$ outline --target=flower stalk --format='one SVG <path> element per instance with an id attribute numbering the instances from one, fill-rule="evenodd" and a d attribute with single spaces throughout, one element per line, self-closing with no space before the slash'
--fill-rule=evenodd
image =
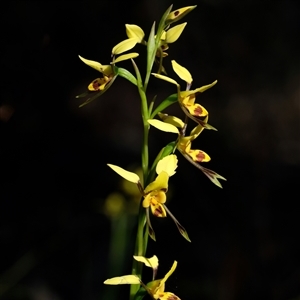
<path id="1" fill-rule="evenodd" d="M 136 24 L 125 24 L 127 38 L 113 47 L 111 53 L 111 62 L 107 65 L 103 65 L 98 62 L 80 57 L 81 61 L 101 74 L 99 78 L 94 79 L 88 86 L 88 91 L 78 96 L 78 98 L 90 96 L 80 107 L 84 106 L 105 93 L 112 85 L 118 75 L 137 87 L 140 100 L 141 115 L 143 127 L 143 135 L 141 151 L 141 158 L 142 176 L 112 164 L 107 165 L 124 179 L 136 185 L 141 197 L 137 220 L 137 230 L 131 274 L 109 279 L 103 283 L 110 285 L 121 284 L 130 284 L 130 300 L 141 299 L 148 293 L 155 300 L 180 300 L 178 296 L 170 292 L 165 292 L 165 282 L 174 271 L 177 265 L 177 261 L 175 261 L 170 271 L 161 280 L 155 280 L 158 264 L 157 256 L 146 258 L 149 236 L 156 242 L 156 236 L 151 223 L 151 217 L 172 219 L 180 233 L 187 241 L 191 241 L 186 230 L 175 217 L 167 206 L 169 181 L 171 177 L 175 175 L 178 165 L 178 158 L 174 153 L 176 149 L 190 162 L 199 169 L 215 184 L 222 187 L 218 179 L 226 180 L 225 178 L 213 171 L 203 167 L 198 163 L 207 162 L 211 159 L 204 151 L 192 149 L 192 143 L 204 129 L 216 129 L 208 123 L 208 112 L 203 106 L 196 102 L 196 96 L 215 85 L 217 81 L 199 88 L 191 90 L 193 79 L 189 71 L 174 60 L 171 61 L 172 68 L 179 78 L 186 82 L 186 89 L 182 90 L 180 84 L 174 79 L 168 76 L 163 64 L 168 56 L 167 51 L 170 45 L 177 41 L 184 31 L 187 21 L 173 26 L 197 6 L 188 6 L 172 11 L 172 4 L 164 13 L 156 29 L 156 21 L 152 25 L 148 39 L 145 39 L 145 32 Z M 167 143 L 157 155 L 150 168 L 149 161 L 149 133 L 150 127 L 154 127 L 165 132 L 177 134 L 177 139 Z M 148 102 L 147 93 L 151 78 L 157 78 L 176 85 L 176 93 L 169 96 L 154 107 L 156 96 Z M 143 79 L 136 61 L 140 55 L 136 52 L 129 52 L 138 44 L 146 47 L 146 72 Z M 177 103 L 184 113 L 184 121 L 175 116 L 171 116 L 164 112 L 169 106 Z M 142 279 L 143 265 L 153 268 L 153 280 L 146 285 Z M 126 60 L 132 60 L 133 73 L 116 65 Z M 189 120 L 197 124 L 191 131 L 189 135 L 186 134 Z M 155 63 L 158 64 L 157 71 L 153 70 Z"/>

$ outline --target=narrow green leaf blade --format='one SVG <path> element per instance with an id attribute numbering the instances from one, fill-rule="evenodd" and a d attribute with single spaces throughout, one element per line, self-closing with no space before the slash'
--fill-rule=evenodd
<path id="1" fill-rule="evenodd" d="M 147 45 L 147 73 L 150 74 L 152 70 L 153 62 L 154 64 L 154 59 L 156 54 L 156 50 L 155 37 L 155 22 L 154 22 L 151 29 L 148 40 Z"/>
<path id="2" fill-rule="evenodd" d="M 178 101 L 178 97 L 177 94 L 173 94 L 169 96 L 160 103 L 153 112 L 150 117 L 152 119 L 160 112 L 167 108 L 169 106 L 177 102 Z"/>
<path id="3" fill-rule="evenodd" d="M 124 68 L 120 68 L 115 66 L 116 73 L 120 76 L 124 78 L 130 82 L 135 85 L 137 85 L 137 80 L 131 72 Z"/>

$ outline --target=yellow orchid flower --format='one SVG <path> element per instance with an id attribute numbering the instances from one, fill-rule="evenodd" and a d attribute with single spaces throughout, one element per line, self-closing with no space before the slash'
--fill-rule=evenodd
<path id="1" fill-rule="evenodd" d="M 210 84 L 198 88 L 194 90 L 188 90 L 191 86 L 193 79 L 189 71 L 174 60 L 172 60 L 172 66 L 175 73 L 183 80 L 187 83 L 187 91 L 181 91 L 180 84 L 173 79 L 167 76 L 162 75 L 155 73 L 151 74 L 160 79 L 164 80 L 177 86 L 178 94 L 178 99 L 180 106 L 186 115 L 193 120 L 207 129 L 211 129 L 216 130 L 214 127 L 208 124 L 203 120 L 198 117 L 204 117 L 208 116 L 208 111 L 201 105 L 195 102 L 197 94 L 201 93 L 210 88 L 214 86 L 217 82 L 217 80 Z"/>
<path id="2" fill-rule="evenodd" d="M 86 64 L 87 65 L 102 73 L 103 77 L 102 78 L 98 78 L 92 81 L 88 86 L 88 90 L 91 91 L 103 91 L 111 80 L 113 79 L 114 75 L 113 70 L 111 65 L 102 65 L 101 63 L 91 60 L 86 59 L 80 56 L 79 55 L 80 60 Z"/>
<path id="3" fill-rule="evenodd" d="M 160 300 L 180 300 L 180 298 L 174 294 L 170 292 L 165 292 L 165 283 L 175 270 L 177 266 L 177 261 L 174 261 L 174 262 L 171 268 L 167 274 L 162 279 L 153 281 L 147 284 L 148 292 L 153 298 L 153 299 Z"/>
<path id="4" fill-rule="evenodd" d="M 191 149 L 192 141 L 198 137 L 205 127 L 200 124 L 195 127 L 191 132 L 189 136 L 185 136 L 185 132 L 186 124 L 180 119 L 176 117 L 165 114 L 159 113 L 159 116 L 163 121 L 151 119 L 147 120 L 149 124 L 158 129 L 165 132 L 178 133 L 177 148 L 184 157 L 195 166 L 199 169 L 215 184 L 222 189 L 222 186 L 218 179 L 226 180 L 224 177 L 209 169 L 203 167 L 198 163 L 211 161 L 208 154 L 201 150 L 195 150 Z M 203 122 L 207 124 L 208 116 L 206 116 Z"/>
<path id="5" fill-rule="evenodd" d="M 177 266 L 177 261 L 174 261 L 173 265 L 166 275 L 162 279 L 154 280 L 155 276 L 154 275 L 153 280 L 145 285 L 138 276 L 134 275 L 126 275 L 118 277 L 111 278 L 104 281 L 104 284 L 110 285 L 131 284 L 138 284 L 142 285 L 151 297 L 156 300 L 180 300 L 180 298 L 174 294 L 170 292 L 165 292 L 165 284 L 167 280 L 172 274 L 175 270 Z M 158 265 L 158 260 L 155 255 L 149 259 L 142 256 L 134 256 L 134 259 L 145 264 L 148 267 L 152 267 L 153 271 L 153 274 L 156 273 Z"/>
<path id="6" fill-rule="evenodd" d="M 110 86 L 113 81 L 116 77 L 116 76 L 113 71 L 113 67 L 110 65 L 102 65 L 101 63 L 91 60 L 86 59 L 82 57 L 79 55 L 80 60 L 86 64 L 87 65 L 102 73 L 103 77 L 99 78 L 97 78 L 91 82 L 88 86 L 88 90 L 91 91 L 103 91 Z M 129 54 L 120 55 L 116 59 L 114 55 L 112 63 L 110 64 L 115 64 L 119 62 L 137 57 L 140 54 L 136 53 L 127 53 Z M 128 43 L 124 45 L 122 46 L 122 42 L 117 45 L 113 48 L 116 48 L 117 53 L 114 54 L 119 54 L 125 51 L 126 51 L 126 45 L 128 48 Z M 131 43 L 137 39 L 131 39 Z"/>
<path id="7" fill-rule="evenodd" d="M 137 185 L 141 193 L 144 198 L 142 204 L 142 205 L 146 210 L 146 215 L 149 232 L 150 237 L 155 240 L 155 234 L 150 222 L 149 209 L 150 209 L 153 215 L 157 217 L 166 217 L 167 213 L 173 220 L 182 236 L 189 241 L 190 240 L 186 231 L 182 225 L 178 221 L 165 205 L 166 199 L 167 199 L 166 195 L 168 188 L 168 183 L 169 177 L 174 175 L 176 170 L 178 161 L 176 155 L 172 154 L 165 157 L 158 162 L 156 169 L 157 176 L 155 180 L 147 185 L 147 186 L 144 190 L 141 184 L 141 181 L 138 175 L 132 172 L 130 172 L 116 165 L 108 164 L 108 166 L 112 169 L 118 174 L 125 179 Z"/>
<path id="8" fill-rule="evenodd" d="M 177 148 L 184 156 L 187 155 L 194 161 L 199 162 L 207 162 L 211 160 L 208 154 L 201 150 L 192 150 L 191 147 L 192 141 L 196 139 L 203 130 L 205 128 L 201 125 L 196 126 L 191 132 L 189 136 L 185 136 L 181 131 L 186 127 L 183 121 L 176 117 L 165 114 L 159 113 L 159 117 L 164 121 L 156 120 L 148 120 L 148 123 L 153 126 L 162 131 L 169 132 L 178 133 L 178 137 Z M 204 120 L 207 121 L 208 117 Z"/>

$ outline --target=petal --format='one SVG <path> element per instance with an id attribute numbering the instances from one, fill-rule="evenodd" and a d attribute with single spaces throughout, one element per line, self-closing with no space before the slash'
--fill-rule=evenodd
<path id="1" fill-rule="evenodd" d="M 177 167 L 178 160 L 176 155 L 172 154 L 167 156 L 166 156 L 157 163 L 156 170 L 157 174 L 166 173 L 170 176 L 174 175 L 176 173 L 175 171 Z"/>
<path id="2" fill-rule="evenodd" d="M 177 147 L 179 151 L 185 153 L 185 151 L 189 144 L 190 144 L 193 137 L 194 136 L 181 136 L 179 139 L 178 144 L 177 142 Z"/>
<path id="3" fill-rule="evenodd" d="M 201 93 L 209 89 L 214 86 L 217 82 L 217 81 L 216 79 L 213 83 L 206 85 L 196 89 L 196 91 L 195 89 L 196 93 Z"/>
<path id="4" fill-rule="evenodd" d="M 149 207 L 151 203 L 151 197 L 149 193 L 148 195 L 146 195 L 142 203 L 142 206 L 145 208 L 149 208 Z"/>
<path id="5" fill-rule="evenodd" d="M 211 160 L 210 156 L 206 153 L 204 151 L 198 150 L 187 150 L 186 148 L 186 152 L 194 161 L 201 162 L 207 162 Z"/>
<path id="6" fill-rule="evenodd" d="M 177 261 L 174 261 L 174 262 L 170 270 L 169 271 L 160 282 L 159 284 L 159 288 L 158 286 L 157 291 L 159 290 L 162 285 L 164 285 L 167 280 L 172 274 L 175 270 L 177 266 Z"/>
<path id="7" fill-rule="evenodd" d="M 127 60 L 133 58 L 137 58 L 135 57 L 139 56 L 139 54 L 134 52 L 132 53 L 130 53 L 122 55 L 118 57 L 112 61 L 112 64 L 114 64 L 121 61 Z"/>
<path id="8" fill-rule="evenodd" d="M 163 191 L 154 191 L 149 194 L 151 198 L 151 204 L 155 204 L 155 206 L 157 202 L 161 204 L 164 204 L 166 202 L 167 196 L 166 198 L 166 193 Z"/>
<path id="9" fill-rule="evenodd" d="M 196 8 L 197 5 L 193 5 L 195 6 L 189 6 L 178 9 L 171 12 L 170 13 L 167 17 L 166 22 L 168 24 L 178 21 L 195 8 Z"/>
<path id="10" fill-rule="evenodd" d="M 145 34 L 141 27 L 138 26 L 133 24 L 125 24 L 126 30 L 126 31 L 128 38 L 136 38 L 138 39 L 138 43 L 140 43 L 142 42 L 145 35 Z"/>
<path id="11" fill-rule="evenodd" d="M 151 267 L 152 269 L 156 269 L 158 266 L 159 265 L 157 256 L 155 254 L 154 256 L 150 258 L 146 258 L 142 256 L 133 256 L 135 260 L 136 260 L 143 263 L 148 267 Z"/>
<path id="12" fill-rule="evenodd" d="M 135 275 L 123 275 L 125 276 L 116 277 L 108 279 L 104 281 L 104 284 L 111 285 L 131 284 L 141 284 L 140 278 Z"/>
<path id="13" fill-rule="evenodd" d="M 102 77 L 104 78 L 98 78 L 94 80 L 89 84 L 88 89 L 90 91 L 101 91 L 105 89 L 106 84 L 108 84 L 111 79 L 106 76 Z"/>
<path id="14" fill-rule="evenodd" d="M 179 300 L 181 299 L 174 294 L 170 292 L 164 292 L 162 293 L 156 293 L 156 294 L 158 298 L 156 299 L 165 300 Z"/>
<path id="15" fill-rule="evenodd" d="M 155 181 L 151 182 L 144 190 L 145 194 L 148 194 L 153 191 L 157 190 L 157 191 L 161 190 L 166 191 L 168 188 L 168 183 L 169 175 L 165 172 L 162 171 L 156 178 Z"/>
<path id="16" fill-rule="evenodd" d="M 186 22 L 181 24 L 180 24 L 173 27 L 168 30 L 166 34 L 166 38 L 165 42 L 169 44 L 175 42 L 179 38 L 183 31 L 187 23 Z"/>
<path id="17" fill-rule="evenodd" d="M 201 125 L 206 129 L 210 130 L 214 130 L 217 131 L 217 129 L 211 125 L 205 122 L 206 117 L 203 121 L 195 116 L 192 115 L 185 106 L 185 104 L 184 106 L 180 100 L 179 103 L 179 104 L 181 108 L 187 117 L 188 117 L 200 125 Z"/>
<path id="18" fill-rule="evenodd" d="M 176 85 L 179 86 L 179 84 L 174 80 L 169 77 L 155 73 L 150 73 L 153 75 L 157 78 L 161 79 Z"/>
<path id="19" fill-rule="evenodd" d="M 191 136 L 194 135 L 197 137 L 204 129 L 205 127 L 200 124 L 198 125 L 192 130 L 190 134 Z M 208 114 L 203 121 L 203 122 L 207 123 L 208 119 Z"/>
<path id="20" fill-rule="evenodd" d="M 193 80 L 193 79 L 190 73 L 187 69 L 180 65 L 174 60 L 171 61 L 173 69 L 178 76 L 183 80 L 189 84 L 191 84 Z"/>
<path id="21" fill-rule="evenodd" d="M 115 55 L 120 54 L 131 49 L 135 46 L 138 41 L 138 39 L 136 38 L 130 38 L 125 40 L 124 40 L 116 45 L 117 46 L 114 46 L 111 53 Z"/>
<path id="22" fill-rule="evenodd" d="M 187 108 L 191 115 L 199 117 L 203 117 L 208 115 L 208 111 L 202 106 L 200 104 L 196 104 L 192 105 L 186 104 L 185 107 Z"/>
<path id="23" fill-rule="evenodd" d="M 140 180 L 139 176 L 136 174 L 132 172 L 130 172 L 118 166 L 110 164 L 106 164 L 118 174 L 125 179 L 131 182 L 138 184 L 138 183 Z"/>
<path id="24" fill-rule="evenodd" d="M 155 291 L 157 295 L 158 293 L 158 289 L 161 279 L 157 279 L 147 283 L 147 285 L 146 285 L 150 295 L 153 296 L 155 293 Z M 162 287 L 159 288 L 162 290 L 163 293 L 164 289 L 164 283 Z"/>
<path id="25" fill-rule="evenodd" d="M 84 58 L 79 55 L 79 57 L 85 64 L 89 66 L 106 75 L 108 75 L 112 74 L 112 69 L 110 65 L 102 65 L 98 62 L 90 60 Z"/>
<path id="26" fill-rule="evenodd" d="M 191 114 L 198 117 L 199 116 L 206 116 L 208 115 L 208 111 L 202 106 L 199 104 L 195 103 L 195 94 L 193 94 L 188 96 L 183 99 L 182 100 L 182 104 L 189 110 L 190 114 Z"/>
<path id="27" fill-rule="evenodd" d="M 157 217 L 166 217 L 167 215 L 166 211 L 163 205 L 159 203 L 155 203 L 155 204 L 152 203 L 150 207 L 151 207 L 152 214 Z"/>
<path id="28" fill-rule="evenodd" d="M 217 82 L 217 81 L 216 79 L 213 83 L 203 86 L 194 90 L 186 91 L 184 91 L 180 92 L 180 96 L 183 98 L 184 98 L 192 94 L 201 93 L 214 86 Z"/>
<path id="29" fill-rule="evenodd" d="M 160 130 L 165 132 L 169 132 L 178 134 L 178 128 L 171 124 L 167 123 L 164 122 L 156 119 L 150 119 L 146 121 L 154 127 Z"/>
<path id="30" fill-rule="evenodd" d="M 185 123 L 180 119 L 174 116 L 169 116 L 168 114 L 158 113 L 159 117 L 166 123 L 168 123 L 173 125 L 179 128 L 183 128 L 185 125 Z"/>

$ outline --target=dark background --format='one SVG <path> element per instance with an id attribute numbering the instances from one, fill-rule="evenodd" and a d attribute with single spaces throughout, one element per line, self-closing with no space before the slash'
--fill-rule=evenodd
<path id="1" fill-rule="evenodd" d="M 139 154 L 142 135 L 138 94 L 133 86 L 120 77 L 106 94 L 87 106 L 78 109 L 83 100 L 74 98 L 99 74 L 78 60 L 78 55 L 106 64 L 110 62 L 110 49 L 126 37 L 124 24 L 138 24 L 148 34 L 153 21 L 158 20 L 171 2 L 167 1 L 99 1 L 10 1 L 1 4 L 1 31 L 0 175 L 0 231 L 1 249 L 0 299 L 71 300 L 113 299 L 110 288 L 101 284 L 107 277 L 129 273 L 135 228 L 126 235 L 129 247 L 118 251 L 126 261 L 119 271 L 109 265 L 110 246 L 113 223 L 103 212 L 104 199 L 114 190 L 120 190 L 119 177 L 106 167 L 106 163 L 114 163 L 126 168 L 131 164 L 139 164 Z M 253 1 L 204 0 L 191 2 L 173 0 L 174 8 L 197 4 L 197 8 L 184 19 L 188 24 L 179 40 L 170 46 L 165 65 L 171 76 L 170 59 L 174 59 L 189 69 L 193 76 L 195 88 L 218 79 L 217 85 L 196 99 L 210 111 L 210 122 L 219 132 L 204 131 L 192 145 L 209 153 L 213 160 L 205 165 L 226 177 L 222 190 L 216 187 L 199 171 L 178 154 L 180 168 L 170 182 L 169 208 L 189 232 L 192 243 L 187 243 L 179 234 L 171 219 L 153 220 L 158 242 L 149 241 L 148 256 L 157 255 L 160 260 L 159 278 L 166 273 L 175 259 L 179 261 L 177 270 L 167 282 L 167 289 L 183 299 L 216 299 L 221 300 L 244 299 L 300 299 L 300 261 L 298 191 L 300 164 L 300 78 L 299 47 L 300 18 L 298 1 Z M 174 90 L 174 86 L 152 79 L 150 96 L 158 94 L 158 102 Z M 174 136 L 151 130 L 152 156 Z M 116 293 L 117 299 L 127 299 L 127 288 Z M 142 55 L 135 61 L 141 66 L 144 61 Z M 131 225 L 134 216 L 124 217 Z M 180 115 L 180 111 L 173 107 L 170 111 Z M 121 66 L 133 69 L 127 61 Z M 136 50 L 145 51 L 139 44 Z"/>

